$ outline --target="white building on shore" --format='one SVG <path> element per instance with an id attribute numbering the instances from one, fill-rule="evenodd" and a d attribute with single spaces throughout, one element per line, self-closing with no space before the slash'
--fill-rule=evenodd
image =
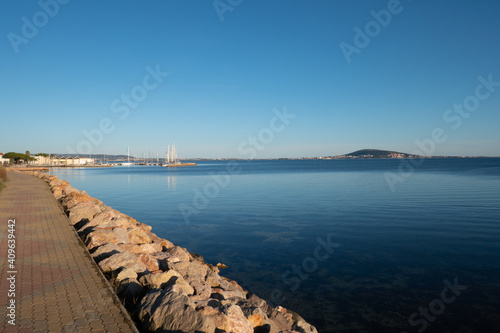
<path id="1" fill-rule="evenodd" d="M 68 166 L 87 165 L 94 164 L 95 160 L 91 158 L 83 157 L 54 157 L 36 156 L 32 156 L 37 160 L 30 163 L 36 165 L 51 165 Z"/>
<path id="2" fill-rule="evenodd" d="M 1 153 L 0 154 L 0 165 L 9 164 L 10 160 L 8 159 L 3 158 L 3 155 L 5 154 Z"/>

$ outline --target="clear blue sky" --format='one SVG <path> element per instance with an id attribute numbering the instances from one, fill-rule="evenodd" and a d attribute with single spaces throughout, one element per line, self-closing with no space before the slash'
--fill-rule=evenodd
<path id="1" fill-rule="evenodd" d="M 478 107 L 466 118 L 455 112 L 447 114 L 448 121 L 443 119 L 447 109 L 466 101 L 473 103 L 479 75 L 500 82 L 500 2 L 493 0 L 476 2 L 463 0 L 402 0 L 385 26 L 369 24 L 376 19 L 369 12 L 387 10 L 393 1 L 354 1 L 244 0 L 222 13 L 215 8 L 212 1 L 119 1 L 73 0 L 59 6 L 57 13 L 52 0 L 42 1 L 53 15 L 46 14 L 38 1 L 1 0 L 0 5 L 0 85 L 2 100 L 0 104 L 0 151 L 68 153 L 70 149 L 84 151 L 91 148 L 93 153 L 124 154 L 129 145 L 132 153 L 165 151 L 167 145 L 175 141 L 180 157 L 249 157 L 254 145 L 248 137 L 257 136 L 257 157 L 294 157 L 344 154 L 361 148 L 376 148 L 410 152 L 418 148 L 414 140 L 431 140 L 434 128 L 442 128 L 447 138 L 436 144 L 434 154 L 483 155 L 500 156 L 500 87 L 493 87 L 491 94 L 483 87 Z M 368 23 L 372 36 L 368 45 L 358 44 L 358 53 L 352 53 L 348 62 L 340 45 L 355 45 L 355 26 L 364 31 Z M 296 115 L 286 126 L 274 119 L 273 109 Z M 157 67 L 168 74 L 158 85 L 145 68 L 153 70 Z M 123 95 L 130 95 L 135 88 L 136 101 L 134 109 L 121 100 Z M 95 133 L 104 118 L 112 123 L 102 137 Z M 95 134 L 93 145 L 83 134 L 84 129 Z M 39 24 L 37 33 L 29 29 L 31 24 Z M 144 90 L 144 78 L 150 90 Z"/>

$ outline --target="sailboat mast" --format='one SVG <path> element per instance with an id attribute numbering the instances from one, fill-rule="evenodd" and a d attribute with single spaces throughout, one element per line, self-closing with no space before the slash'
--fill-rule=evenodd
<path id="1" fill-rule="evenodd" d="M 172 147 L 172 161 L 173 163 L 177 163 L 178 159 L 177 154 L 175 148 L 175 142 Z"/>

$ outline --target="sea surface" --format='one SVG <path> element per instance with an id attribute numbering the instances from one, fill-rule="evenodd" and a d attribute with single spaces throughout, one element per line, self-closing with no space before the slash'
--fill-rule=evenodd
<path id="1" fill-rule="evenodd" d="M 75 169 L 55 169 L 52 173 L 116 209 L 152 226 L 154 233 L 203 256 L 208 263 L 224 263 L 229 267 L 220 273 L 237 281 L 244 287 L 275 305 L 281 305 L 297 312 L 323 332 L 500 332 L 500 158 L 475 158 L 471 159 L 437 159 L 415 160 L 417 167 L 404 160 L 336 160 L 220 161 L 200 162 L 197 167 L 169 168 L 151 166 Z"/>

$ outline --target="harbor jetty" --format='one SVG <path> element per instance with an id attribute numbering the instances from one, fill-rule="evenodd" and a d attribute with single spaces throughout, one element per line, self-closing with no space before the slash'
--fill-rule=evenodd
<path id="1" fill-rule="evenodd" d="M 83 242 L 85 248 L 103 273 L 141 332 L 200 332 L 221 333 L 225 332 L 244 333 L 266 332 L 273 333 L 317 333 L 316 329 L 305 321 L 299 314 L 280 306 L 272 307 L 263 299 L 241 287 L 238 283 L 220 275 L 219 267 L 223 264 L 214 265 L 204 262 L 204 258 L 153 234 L 151 226 L 138 222 L 133 218 L 113 209 L 97 199 L 71 186 L 68 182 L 42 172 L 30 171 L 28 173 L 47 182 L 54 197 L 59 203 L 69 222 Z"/>
<path id="2" fill-rule="evenodd" d="M 196 163 L 186 162 L 181 162 L 177 163 L 173 163 L 166 165 L 163 166 L 167 167 L 181 167 L 194 166 L 198 165 Z"/>

